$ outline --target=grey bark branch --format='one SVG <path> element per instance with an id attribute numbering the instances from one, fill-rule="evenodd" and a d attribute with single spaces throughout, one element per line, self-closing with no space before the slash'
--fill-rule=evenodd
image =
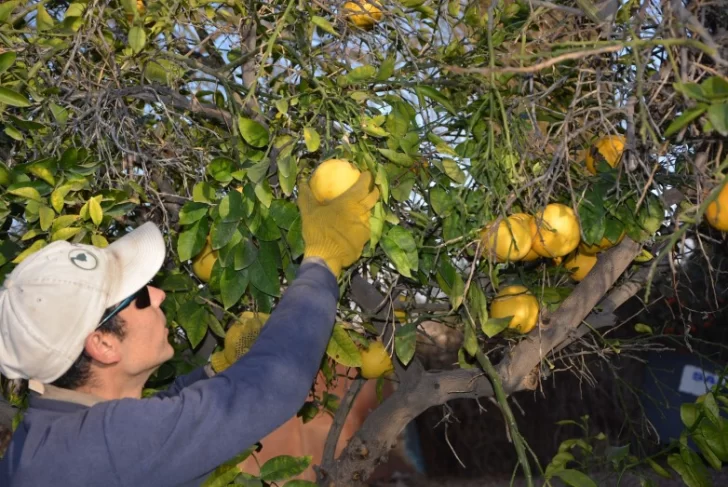
<path id="1" fill-rule="evenodd" d="M 397 377 L 399 381 L 397 390 L 368 416 L 361 428 L 334 462 L 322 462 L 321 470 L 325 475 L 321 485 L 362 485 L 371 474 L 379 461 L 388 454 L 400 433 L 407 424 L 427 409 L 454 399 L 488 397 L 494 394 L 492 385 L 479 369 L 459 369 L 447 371 L 424 371 L 416 360 Z M 559 346 L 571 343 L 579 337 L 574 332 L 585 319 L 597 318 L 593 308 L 601 301 L 603 308 L 599 313 L 612 313 L 639 289 L 638 284 L 621 286 L 606 301 L 602 298 L 639 253 L 640 245 L 627 237 L 621 244 L 600 255 L 597 263 L 592 271 L 550 317 L 548 328 L 532 332 L 529 338 L 516 345 L 497 367 L 508 395 L 521 390 L 534 388 L 537 382 L 529 380 L 544 356 Z M 352 280 L 351 288 L 354 301 L 368 311 L 375 312 L 384 298 L 371 284 L 361 278 Z"/>

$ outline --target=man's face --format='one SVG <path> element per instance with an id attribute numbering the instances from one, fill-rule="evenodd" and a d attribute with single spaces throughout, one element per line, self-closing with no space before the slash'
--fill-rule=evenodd
<path id="1" fill-rule="evenodd" d="M 142 309 L 138 309 L 136 300 L 118 314 L 125 323 L 125 337 L 119 344 L 121 353 L 121 359 L 119 364 L 128 375 L 132 376 L 153 371 L 166 361 L 172 358 L 174 351 L 168 340 L 169 330 L 166 325 L 166 318 L 160 307 L 165 298 L 165 294 L 162 290 L 148 285 L 150 305 Z"/>

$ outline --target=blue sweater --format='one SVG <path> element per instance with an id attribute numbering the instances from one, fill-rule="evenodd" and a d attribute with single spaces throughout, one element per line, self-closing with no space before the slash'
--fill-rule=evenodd
<path id="1" fill-rule="evenodd" d="M 296 279 L 285 292 L 250 351 L 224 372 L 209 378 L 202 369 L 180 378 L 164 393 L 145 399 L 125 399 L 100 402 L 89 407 L 77 403 L 47 399 L 34 395 L 4 457 L 0 462 L 0 487 L 86 486 L 197 486 L 218 466 L 257 442 L 296 414 L 306 399 L 326 348 L 335 319 L 338 291 L 336 279 L 326 266 L 305 261 L 300 268 Z"/>

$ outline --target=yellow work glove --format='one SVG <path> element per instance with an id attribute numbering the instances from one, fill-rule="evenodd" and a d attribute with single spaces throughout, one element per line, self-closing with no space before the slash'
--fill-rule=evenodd
<path id="1" fill-rule="evenodd" d="M 269 315 L 262 313 L 254 313 L 245 311 L 240 317 L 227 331 L 225 335 L 223 350 L 213 353 L 210 360 L 213 370 L 217 373 L 222 372 L 234 363 L 242 356 L 247 353 L 257 338 L 263 325 L 267 320 Z"/>
<path id="2" fill-rule="evenodd" d="M 379 198 L 379 192 L 376 187 L 372 189 L 372 174 L 367 171 L 362 173 L 356 183 L 341 195 L 327 202 L 321 203 L 314 196 L 307 182 L 299 184 L 298 205 L 301 213 L 303 237 L 305 246 L 304 257 L 318 257 L 324 260 L 335 276 L 339 275 L 342 269 L 354 263 L 361 255 L 364 246 L 370 237 L 369 214 Z"/>

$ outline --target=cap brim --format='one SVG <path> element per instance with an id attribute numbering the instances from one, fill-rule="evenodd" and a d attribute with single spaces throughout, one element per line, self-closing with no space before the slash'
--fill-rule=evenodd
<path id="1" fill-rule="evenodd" d="M 134 293 L 149 283 L 164 263 L 166 250 L 164 240 L 161 232 L 153 222 L 146 222 L 141 226 L 109 245 L 105 250 L 111 254 L 110 258 L 116 261 L 117 267 L 120 275 L 114 277 L 115 283 L 109 296 L 107 307 L 113 306 Z"/>

